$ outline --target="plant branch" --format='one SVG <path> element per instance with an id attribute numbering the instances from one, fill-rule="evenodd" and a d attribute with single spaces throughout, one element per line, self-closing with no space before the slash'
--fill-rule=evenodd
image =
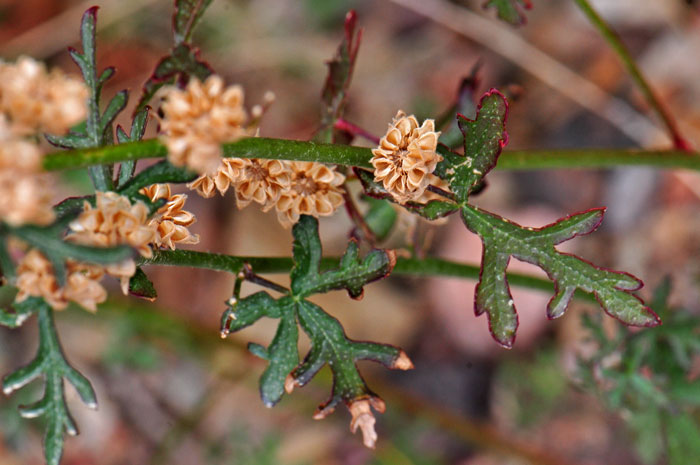
<path id="1" fill-rule="evenodd" d="M 155 252 L 151 259 L 140 259 L 139 265 L 177 266 L 207 269 L 226 272 L 236 275 L 243 270 L 244 264 L 248 263 L 255 273 L 288 273 L 293 267 L 292 257 L 244 257 L 187 250 L 161 250 Z M 435 276 L 465 278 L 475 280 L 479 278 L 479 266 L 455 262 L 432 257 L 422 258 L 408 258 L 398 257 L 392 275 L 430 277 Z M 513 285 L 553 293 L 554 289 L 552 283 L 545 279 L 522 273 L 508 273 L 508 282 Z M 324 257 L 321 262 L 321 270 L 337 267 L 340 257 Z M 588 294 L 578 292 L 574 295 L 582 300 L 592 301 L 592 297 Z"/>
<path id="2" fill-rule="evenodd" d="M 372 134 L 360 127 L 341 118 L 336 121 L 333 128 L 344 131 L 354 136 L 358 136 L 362 137 L 376 145 L 378 145 L 380 141 L 378 137 Z"/>
<path id="3" fill-rule="evenodd" d="M 619 36 L 603 18 L 598 13 L 587 0 L 574 0 L 574 1 L 621 59 L 623 65 L 641 91 L 648 103 L 663 122 L 667 129 L 672 139 L 675 148 L 683 150 L 689 150 L 690 146 L 680 133 L 676 121 L 665 106 L 654 92 L 625 45 Z"/>
<path id="4" fill-rule="evenodd" d="M 594 83 L 526 40 L 510 26 L 496 20 L 492 20 L 452 2 L 445 0 L 389 0 L 392 2 L 425 17 L 503 57 L 526 71 L 546 85 L 572 101 L 613 125 L 628 137 L 641 146 L 651 143 L 660 136 L 665 138 L 666 132 L 651 122 L 647 116 L 640 113 L 627 102 L 610 94 Z"/>
<path id="5" fill-rule="evenodd" d="M 664 169 L 688 169 L 700 172 L 700 154 L 681 150 L 647 150 L 625 149 L 555 149 L 539 150 L 530 150 L 505 151 L 501 154 L 496 169 L 507 170 L 537 170 L 583 168 L 593 169 L 610 168 L 624 166 L 646 166 Z"/>
<path id="6" fill-rule="evenodd" d="M 497 169 L 508 170 L 531 170 L 577 168 L 607 168 L 621 166 L 646 166 L 671 169 L 688 169 L 700 171 L 700 155 L 694 152 L 673 150 L 603 149 L 545 149 L 506 151 L 500 156 Z M 223 145 L 225 157 L 277 159 L 320 162 L 368 168 L 372 168 L 370 161 L 372 154 L 369 148 L 270 138 L 247 138 Z M 142 141 L 97 148 L 55 152 L 43 157 L 43 168 L 48 171 L 53 171 L 78 168 L 94 165 L 150 158 L 161 158 L 167 156 L 167 150 L 156 138 Z"/>

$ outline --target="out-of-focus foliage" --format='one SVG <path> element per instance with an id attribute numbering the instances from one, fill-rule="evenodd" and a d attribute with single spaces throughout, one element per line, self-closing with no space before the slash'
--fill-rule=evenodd
<path id="1" fill-rule="evenodd" d="M 657 289 L 651 306 L 664 321 L 663 325 L 642 331 L 635 331 L 622 327 L 617 328 L 616 334 L 610 335 L 602 326 L 600 318 L 586 315 L 583 320 L 597 349 L 591 357 L 581 361 L 580 376 L 585 387 L 595 390 L 605 401 L 611 410 L 619 412 L 633 434 L 640 457 L 647 463 L 655 463 L 663 455 L 670 465 L 686 465 L 695 462 L 700 455 L 700 374 L 697 369 L 700 359 L 700 319 L 685 310 L 668 306 L 667 299 L 670 289 L 670 281 L 666 280 Z"/>

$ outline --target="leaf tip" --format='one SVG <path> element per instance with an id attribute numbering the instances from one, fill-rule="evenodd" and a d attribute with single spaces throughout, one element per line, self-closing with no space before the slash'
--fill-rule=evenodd
<path id="1" fill-rule="evenodd" d="M 300 385 L 299 384 L 292 374 L 290 372 L 285 379 L 284 384 L 284 389 L 287 394 L 291 394 L 296 386 Z"/>
<path id="2" fill-rule="evenodd" d="M 405 351 L 401 350 L 400 349 L 399 354 L 393 362 L 391 368 L 393 369 L 397 369 L 406 371 L 415 368 L 412 362 L 408 356 Z"/>
<path id="3" fill-rule="evenodd" d="M 386 249 L 385 252 L 387 256 L 389 263 L 389 265 L 388 270 L 386 275 L 389 275 L 394 268 L 397 262 L 397 255 L 395 250 L 393 249 Z"/>
<path id="4" fill-rule="evenodd" d="M 83 15 L 84 18 L 89 16 L 93 17 L 93 18 L 97 16 L 97 13 L 100 7 L 98 5 L 94 5 L 86 10 Z"/>

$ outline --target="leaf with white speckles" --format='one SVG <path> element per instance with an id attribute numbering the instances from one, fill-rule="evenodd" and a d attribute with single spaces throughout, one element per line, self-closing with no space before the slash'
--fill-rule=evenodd
<path id="1" fill-rule="evenodd" d="M 516 310 L 507 281 L 506 270 L 511 257 L 533 264 L 543 269 L 555 285 L 555 293 L 547 307 L 547 316 L 551 319 L 563 315 L 576 289 L 593 294 L 605 312 L 629 325 L 642 326 L 655 326 L 660 322 L 656 314 L 631 292 L 640 288 L 643 283 L 634 276 L 597 267 L 578 257 L 557 251 L 555 245 L 580 235 L 588 234 L 596 229 L 602 220 L 605 209 L 594 209 L 564 218 L 553 224 L 540 228 L 523 227 L 498 216 L 472 206 L 465 206 L 462 210 L 462 219 L 468 229 L 478 235 L 483 243 L 483 250 L 480 279 L 476 289 L 475 304 L 476 315 L 487 313 L 492 336 L 503 346 L 510 348 L 514 342 L 518 323 Z"/>

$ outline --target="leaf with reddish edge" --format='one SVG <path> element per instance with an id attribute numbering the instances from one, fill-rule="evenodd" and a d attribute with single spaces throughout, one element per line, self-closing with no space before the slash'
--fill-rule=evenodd
<path id="1" fill-rule="evenodd" d="M 150 301 L 155 301 L 157 297 L 157 292 L 153 284 L 145 273 L 141 267 L 137 267 L 134 275 L 129 279 L 129 294 Z"/>
<path id="2" fill-rule="evenodd" d="M 541 228 L 527 228 L 473 206 L 465 205 L 461 212 L 463 221 L 468 229 L 481 237 L 483 250 L 480 277 L 475 294 L 475 311 L 477 315 L 484 313 L 488 316 L 490 330 L 495 340 L 508 349 L 513 346 L 518 322 L 518 318 L 506 276 L 506 270 L 511 257 L 533 264 L 543 269 L 555 285 L 555 294 L 549 302 L 547 308 L 547 317 L 553 319 L 563 315 L 576 289 L 593 294 L 605 312 L 626 324 L 636 326 L 655 326 L 661 323 L 657 315 L 632 293 L 643 285 L 641 281 L 630 274 L 600 268 L 578 257 L 557 251 L 555 245 L 578 236 L 590 233 L 595 230 L 602 221 L 604 209 L 600 208 L 569 216 Z"/>
<path id="3" fill-rule="evenodd" d="M 489 0 L 483 4 L 483 8 L 496 8 L 499 18 L 504 21 L 516 26 L 524 25 L 527 21 L 524 10 L 528 10 L 532 8 L 532 4 L 530 0 Z"/>
<path id="4" fill-rule="evenodd" d="M 481 79 L 479 74 L 481 66 L 481 61 L 477 61 L 473 66 L 469 74 L 463 78 L 456 92 L 454 103 L 437 118 L 435 124 L 436 130 L 442 131 L 439 142 L 451 148 L 455 148 L 463 143 L 463 136 L 457 124 L 456 119 L 456 114 L 471 115 L 476 113 L 478 95 L 476 93 L 481 84 Z"/>
<path id="5" fill-rule="evenodd" d="M 200 20 L 207 7 L 211 4 L 212 0 L 175 0 L 174 5 L 175 8 L 172 20 L 173 24 L 174 41 L 176 46 L 189 43 L 195 27 Z"/>
<path id="6" fill-rule="evenodd" d="M 464 155 L 455 154 L 444 146 L 439 146 L 439 152 L 445 157 L 438 165 L 434 174 L 449 182 L 451 191 L 459 203 L 466 203 L 471 193 L 475 190 L 487 173 L 495 167 L 499 156 L 503 148 L 508 143 L 508 135 L 506 131 L 506 124 L 508 112 L 508 104 L 506 99 L 497 89 L 492 89 L 483 95 L 478 106 L 475 119 L 471 120 L 462 115 L 458 115 L 458 125 L 464 137 Z"/>
<path id="7" fill-rule="evenodd" d="M 335 122 L 342 116 L 347 98 L 347 94 L 350 84 L 362 35 L 362 29 L 356 29 L 357 17 L 355 11 L 351 10 L 346 14 L 344 26 L 344 37 L 333 58 L 327 62 L 328 72 L 322 93 L 322 100 L 323 104 L 321 126 L 313 139 L 320 142 L 332 143 L 337 142 L 342 132 L 334 129 Z"/>
<path id="8" fill-rule="evenodd" d="M 176 84 L 180 87 L 184 87 L 192 76 L 200 80 L 204 80 L 214 72 L 209 64 L 201 59 L 199 49 L 188 44 L 180 44 L 175 47 L 170 54 L 162 58 L 156 66 L 155 70 L 143 86 L 142 94 L 135 111 L 135 113 L 145 108 L 159 89 L 166 85 Z"/>

